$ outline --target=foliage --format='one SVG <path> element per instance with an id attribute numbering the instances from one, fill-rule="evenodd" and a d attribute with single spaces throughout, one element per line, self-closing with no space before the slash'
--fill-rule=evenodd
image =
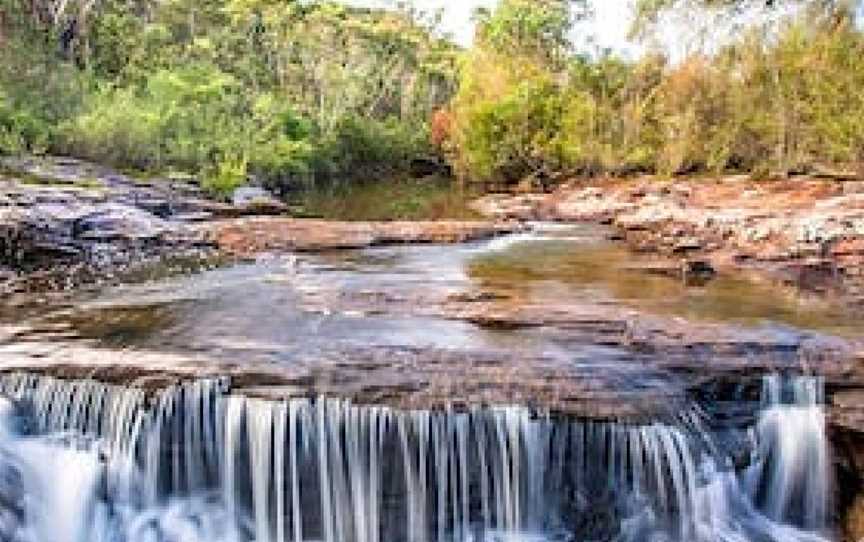
<path id="1" fill-rule="evenodd" d="M 536 57 L 529 43 L 524 49 L 512 42 L 506 56 L 499 53 L 500 43 L 490 43 L 488 29 L 514 20 L 507 11 L 527 4 L 505 1 L 483 24 L 486 30 L 476 48 L 467 55 L 453 109 L 450 154 L 460 175 L 479 180 L 513 181 L 527 175 L 543 175 L 549 172 L 616 173 L 653 172 L 675 174 L 703 171 L 719 172 L 731 170 L 784 175 L 826 165 L 845 169 L 864 168 L 864 100 L 859 89 L 864 82 L 864 35 L 843 2 L 788 2 L 804 5 L 773 21 L 770 33 L 755 19 L 750 30 L 740 30 L 729 44 L 669 63 L 662 55 L 647 54 L 635 64 L 607 56 L 582 56 L 570 53 L 565 64 Z M 686 4 L 696 8 L 736 12 L 756 6 L 766 10 L 775 7 L 756 2 L 679 1 L 641 2 L 641 8 L 659 13 Z"/>
<path id="2" fill-rule="evenodd" d="M 547 79 L 539 77 L 521 82 L 499 99 L 483 102 L 471 110 L 464 129 L 463 166 L 483 177 L 499 177 L 505 180 L 518 180 L 545 165 L 557 168 L 561 161 L 561 150 L 558 143 L 558 135 L 561 131 L 562 103 L 557 87 Z"/>
<path id="3" fill-rule="evenodd" d="M 406 169 L 414 159 L 445 152 L 458 175 L 468 180 L 516 182 L 523 177 L 567 173 L 610 174 L 744 171 L 784 175 L 823 166 L 864 169 L 864 39 L 850 0 L 639 0 L 636 33 L 646 38 L 658 33 L 669 13 L 684 13 L 695 27 L 731 34 L 681 59 L 651 52 L 632 62 L 606 54 L 579 54 L 573 44 L 579 21 L 590 15 L 586 0 L 501 0 L 495 10 L 479 14 L 475 45 L 466 51 L 439 37 L 432 19 L 406 5 L 390 11 L 349 7 L 334 1 L 276 2 L 272 0 L 6 0 L 0 8 L 0 153 L 66 153 L 148 171 L 179 170 L 195 176 L 214 191 L 223 192 L 250 179 L 283 191 L 325 179 L 368 176 Z"/>
<path id="4" fill-rule="evenodd" d="M 8 101 L 4 96 L 0 95 L 0 154 L 15 154 L 24 152 L 35 153 L 41 153 L 47 146 L 49 128 L 44 121 L 25 108 L 16 106 Z"/>
<path id="5" fill-rule="evenodd" d="M 218 161 L 212 168 L 212 170 L 206 171 L 202 184 L 203 187 L 213 193 L 225 196 L 231 194 L 234 190 L 246 182 L 248 171 L 248 162 L 247 158 L 239 156 L 225 156 Z"/>
<path id="6" fill-rule="evenodd" d="M 478 35 L 481 46 L 498 51 L 515 52 L 523 58 L 548 67 L 559 65 L 565 60 L 569 51 L 568 35 L 574 18 L 571 2 L 564 0 L 504 0 L 491 16 L 481 21 Z M 580 2 L 581 10 L 585 9 L 585 2 Z"/>
<path id="7" fill-rule="evenodd" d="M 391 11 L 351 8 L 330 1 L 281 3 L 264 0 L 183 0 L 128 2 L 124 0 L 7 0 L 0 9 L 0 37 L 5 43 L 0 55 L 0 148 L 5 152 L 45 151 L 70 154 L 152 172 L 170 168 L 190 172 L 220 192 L 250 177 L 281 190 L 326 177 L 359 175 L 363 169 L 404 169 L 413 157 L 436 151 L 429 143 L 428 122 L 432 112 L 446 104 L 455 89 L 456 46 L 436 36 L 425 15 L 411 10 Z"/>

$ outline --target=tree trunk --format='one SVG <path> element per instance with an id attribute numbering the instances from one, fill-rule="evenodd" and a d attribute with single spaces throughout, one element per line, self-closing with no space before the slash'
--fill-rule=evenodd
<path id="1" fill-rule="evenodd" d="M 196 16 L 195 9 L 194 5 L 190 5 L 190 9 L 188 15 L 188 28 L 190 43 L 194 43 L 196 34 Z"/>
<path id="2" fill-rule="evenodd" d="M 787 149 L 788 127 L 786 105 L 781 86 L 780 67 L 774 67 L 774 79 L 777 95 L 776 101 L 777 105 L 776 111 L 777 115 L 778 131 L 775 152 L 775 157 L 777 168 L 777 173 L 783 177 L 788 177 Z"/>
<path id="3" fill-rule="evenodd" d="M 857 169 L 858 178 L 861 180 L 864 180 L 864 146 L 860 147 L 858 152 Z"/>

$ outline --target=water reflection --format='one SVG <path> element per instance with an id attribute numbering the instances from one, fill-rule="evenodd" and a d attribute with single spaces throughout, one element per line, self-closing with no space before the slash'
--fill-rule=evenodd
<path id="1" fill-rule="evenodd" d="M 583 302 L 588 299 L 628 306 L 655 313 L 687 319 L 750 325 L 771 324 L 857 337 L 864 328 L 864 317 L 849 308 L 777 283 L 761 282 L 740 277 L 721 275 L 702 283 L 685 281 L 675 265 L 631 252 L 619 245 L 606 241 L 599 235 L 577 235 L 580 230 L 556 228 L 539 234 L 516 237 L 503 249 L 482 253 L 468 263 L 468 273 L 483 291 L 505 294 L 527 302 L 557 305 Z"/>
<path id="2" fill-rule="evenodd" d="M 336 220 L 430 220 L 479 218 L 476 212 L 469 207 L 469 203 L 478 195 L 475 189 L 454 183 L 451 178 L 432 176 L 419 179 L 405 178 L 391 178 L 384 181 L 337 183 L 294 194 L 293 199 L 298 211 L 308 216 Z"/>
<path id="3" fill-rule="evenodd" d="M 775 284 L 753 282 L 743 278 L 720 276 L 702 285 L 689 284 L 678 277 L 658 273 L 657 262 L 604 240 L 606 231 L 588 226 L 539 226 L 536 232 L 464 246 L 403 246 L 271 258 L 252 263 L 207 269 L 180 275 L 154 270 L 125 285 L 88 290 L 65 296 L 35 296 L 7 301 L 0 310 L 0 319 L 9 323 L 37 322 L 33 331 L 59 330 L 112 347 L 187 349 L 221 355 L 223 350 L 257 352 L 284 359 L 301 350 L 341 341 L 365 344 L 432 346 L 445 348 L 496 347 L 550 348 L 540 333 L 481 331 L 466 323 L 441 318 L 437 307 L 451 300 L 478 299 L 511 311 L 523 306 L 546 307 L 550 312 L 564 306 L 616 306 L 686 319 L 756 326 L 789 327 L 856 337 L 864 326 L 862 316 Z"/>

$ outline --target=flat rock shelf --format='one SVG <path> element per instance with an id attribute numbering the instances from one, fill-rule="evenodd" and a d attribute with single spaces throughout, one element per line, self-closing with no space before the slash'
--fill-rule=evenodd
<path id="1" fill-rule="evenodd" d="M 53 159 L 46 162 L 9 162 L 6 167 L 41 175 L 35 181 L 10 180 L 0 215 L 5 276 L 0 304 L 0 538 L 21 542 L 413 542 L 692 542 L 817 542 L 849 539 L 864 508 L 864 420 L 859 399 L 864 392 L 864 316 L 849 295 L 855 264 L 848 258 L 822 286 L 783 279 L 794 259 L 747 263 L 739 256 L 722 259 L 743 244 L 706 245 L 706 231 L 681 210 L 708 197 L 695 191 L 659 226 L 635 221 L 642 208 L 679 192 L 625 184 L 600 195 L 624 202 L 601 217 L 579 213 L 591 189 L 549 195 L 490 197 L 478 204 L 495 216 L 486 221 L 346 222 L 245 215 L 256 210 L 208 202 L 186 184 L 145 183 L 80 162 Z M 794 214 L 842 201 L 841 233 L 825 241 L 824 261 L 854 253 L 854 195 L 823 190 L 812 184 L 813 200 L 791 207 Z M 526 222 L 530 215 L 558 222 Z M 95 181 L 78 182 L 86 169 Z M 777 247 L 789 241 L 771 234 Z"/>

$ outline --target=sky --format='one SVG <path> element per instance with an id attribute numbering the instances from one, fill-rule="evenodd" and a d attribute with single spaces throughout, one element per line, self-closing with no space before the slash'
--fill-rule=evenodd
<path id="1" fill-rule="evenodd" d="M 632 0 L 592 0 L 595 16 L 588 26 L 589 32 L 597 36 L 597 45 L 603 48 L 611 48 L 620 52 L 633 52 L 636 48 L 626 40 L 632 18 Z M 442 24 L 443 30 L 453 35 L 456 41 L 464 45 L 470 44 L 473 36 L 472 14 L 477 7 L 493 8 L 498 0 L 413 0 L 414 5 L 423 10 L 444 9 Z M 381 7 L 392 6 L 395 0 L 344 0 L 351 4 Z"/>

